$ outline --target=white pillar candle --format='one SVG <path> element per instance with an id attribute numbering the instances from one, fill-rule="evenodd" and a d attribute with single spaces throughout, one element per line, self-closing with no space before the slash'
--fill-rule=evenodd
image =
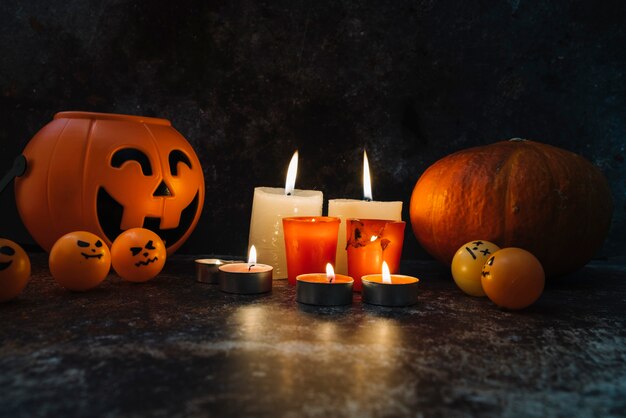
<path id="1" fill-rule="evenodd" d="M 346 219 L 352 218 L 371 219 L 379 219 L 397 221 L 401 221 L 402 205 L 402 201 L 385 202 L 372 200 L 370 175 L 366 152 L 364 154 L 363 182 L 364 186 L 364 200 L 348 199 L 335 199 L 329 200 L 328 216 L 341 218 L 337 249 L 335 270 L 340 274 L 347 274 L 347 257 L 346 246 L 347 240 Z"/>
<path id="2" fill-rule="evenodd" d="M 323 193 L 319 191 L 294 189 L 297 166 L 297 151 L 290 164 L 285 188 L 259 187 L 255 188 L 252 209 L 249 239 L 249 246 L 255 245 L 258 251 L 258 262 L 270 265 L 274 268 L 274 279 L 287 279 L 287 269 L 284 240 L 282 218 L 296 216 L 321 216 L 323 203 Z"/>

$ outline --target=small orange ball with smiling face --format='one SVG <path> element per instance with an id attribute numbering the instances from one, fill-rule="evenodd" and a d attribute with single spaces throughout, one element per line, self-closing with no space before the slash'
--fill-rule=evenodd
<path id="1" fill-rule="evenodd" d="M 29 257 L 21 247 L 12 241 L 0 238 L 0 302 L 8 301 L 14 298 L 20 294 L 30 279 L 31 266 Z"/>
<path id="2" fill-rule="evenodd" d="M 142 228 L 131 228 L 118 236 L 113 243 L 111 248 L 113 268 L 120 277 L 126 280 L 134 282 L 145 282 L 155 277 L 162 269 L 166 260 L 166 248 L 164 243 L 158 235 L 150 230 Z"/>
<path id="3" fill-rule="evenodd" d="M 110 269 L 111 261 L 110 251 L 102 239 L 95 234 L 85 231 L 75 231 L 62 236 L 52 247 L 49 257 L 49 266 L 51 274 L 58 284 L 67 289 L 75 291 L 85 291 L 98 285 L 105 279 Z"/>

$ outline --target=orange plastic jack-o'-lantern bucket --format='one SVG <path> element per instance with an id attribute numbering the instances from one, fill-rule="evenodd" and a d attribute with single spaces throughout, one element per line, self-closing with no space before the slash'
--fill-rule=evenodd
<path id="1" fill-rule="evenodd" d="M 120 233 L 131 228 L 142 227 L 154 231 L 166 243 L 168 255 L 177 250 L 190 235 L 200 217 L 204 198 L 204 180 L 200 163 L 192 147 L 180 133 L 175 130 L 168 120 L 136 116 L 83 112 L 60 112 L 55 115 L 54 120 L 42 128 L 27 145 L 23 153 L 26 160 L 26 172 L 15 180 L 15 192 L 18 211 L 26 227 L 36 242 L 48 252 L 58 238 L 71 231 L 82 230 L 91 232 L 103 238 L 109 247 Z"/>

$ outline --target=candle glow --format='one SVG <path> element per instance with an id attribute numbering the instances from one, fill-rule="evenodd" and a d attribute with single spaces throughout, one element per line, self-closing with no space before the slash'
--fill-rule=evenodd
<path id="1" fill-rule="evenodd" d="M 297 174 L 298 162 L 298 151 L 296 151 L 293 156 L 291 160 L 289 165 L 286 179 L 285 190 L 285 195 L 291 195 L 295 187 L 295 183 Z"/>
<path id="2" fill-rule="evenodd" d="M 256 249 L 254 245 L 253 244 L 250 248 L 249 252 L 248 263 L 249 265 L 253 265 L 256 264 L 257 260 L 257 254 Z"/>
<path id="3" fill-rule="evenodd" d="M 382 282 L 385 284 L 392 284 L 390 270 L 386 262 L 387 261 L 383 261 L 382 266 Z"/>
<path id="4" fill-rule="evenodd" d="M 364 151 L 363 166 L 363 192 L 364 200 L 371 201 L 373 200 L 371 185 L 371 180 L 368 160 L 367 156 L 366 151 Z"/>
<path id="5" fill-rule="evenodd" d="M 338 274 L 348 274 L 346 245 L 347 243 L 347 229 L 346 220 L 351 218 L 358 219 L 372 219 L 396 221 L 401 221 L 402 211 L 402 201 L 386 202 L 377 202 L 373 200 L 369 163 L 366 151 L 364 149 L 363 158 L 363 195 L 362 199 L 331 199 L 328 203 L 328 212 L 329 216 L 341 218 L 340 233 L 338 239 L 335 267 Z M 359 291 L 361 282 L 359 276 L 353 276 L 355 280 L 354 290 Z M 378 274 L 380 270 L 380 264 L 375 268 Z"/>
<path id="6" fill-rule="evenodd" d="M 330 263 L 327 263 L 326 268 L 326 275 L 329 283 L 331 283 L 334 281 L 335 277 L 335 275 L 333 267 Z"/>

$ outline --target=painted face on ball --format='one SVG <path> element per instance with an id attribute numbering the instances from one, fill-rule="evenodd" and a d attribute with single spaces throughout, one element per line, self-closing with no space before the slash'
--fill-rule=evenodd
<path id="1" fill-rule="evenodd" d="M 481 277 L 482 286 L 489 299 L 499 306 L 510 309 L 522 309 L 534 303 L 542 293 L 545 281 L 545 275 L 542 265 L 532 253 L 520 248 L 509 247 L 498 251 L 488 259 L 482 270 Z"/>
<path id="2" fill-rule="evenodd" d="M 484 264 L 492 254 L 499 250 L 498 246 L 486 240 L 474 240 L 463 245 L 458 249 L 453 258 L 451 266 L 452 275 L 457 286 L 465 293 L 472 296 L 485 296 L 481 283 L 481 271 Z"/>
<path id="3" fill-rule="evenodd" d="M 12 241 L 0 238 L 0 302 L 8 301 L 16 297 L 23 290 L 30 278 L 30 261 L 28 256 L 22 248 Z"/>
<path id="4" fill-rule="evenodd" d="M 495 261 L 495 256 L 491 256 L 488 260 L 484 265 L 481 274 L 482 277 L 486 277 L 491 276 L 491 269 Z"/>
<path id="5" fill-rule="evenodd" d="M 136 267 L 148 266 L 152 263 L 156 262 L 159 260 L 155 246 L 153 240 L 149 240 L 144 247 L 131 247 L 130 249 L 132 256 L 137 258 L 139 260 L 135 264 Z"/>
<path id="6" fill-rule="evenodd" d="M 3 245 L 5 246 L 0 247 L 0 271 L 4 271 L 6 269 L 10 267 L 13 262 L 13 256 L 15 255 L 15 251 L 12 247 L 8 245 Z"/>
<path id="7" fill-rule="evenodd" d="M 87 260 L 92 259 L 96 259 L 100 260 L 104 255 L 105 253 L 103 249 L 103 242 L 99 239 L 92 243 L 88 241 L 77 239 L 76 242 L 77 245 L 80 250 L 80 254 Z"/>
<path id="8" fill-rule="evenodd" d="M 73 291 L 86 291 L 100 284 L 106 277 L 110 269 L 111 259 L 109 250 L 101 237 L 86 231 L 75 231 L 66 234 L 57 240 L 50 251 L 49 260 L 49 267 L 52 275 L 59 285 Z"/>
<path id="9" fill-rule="evenodd" d="M 141 228 L 132 228 L 119 235 L 113 243 L 111 248 L 113 268 L 119 276 L 126 280 L 136 282 L 142 282 L 147 281 L 155 277 L 163 268 L 166 258 L 166 251 L 165 244 L 157 234 L 147 229 Z"/>

